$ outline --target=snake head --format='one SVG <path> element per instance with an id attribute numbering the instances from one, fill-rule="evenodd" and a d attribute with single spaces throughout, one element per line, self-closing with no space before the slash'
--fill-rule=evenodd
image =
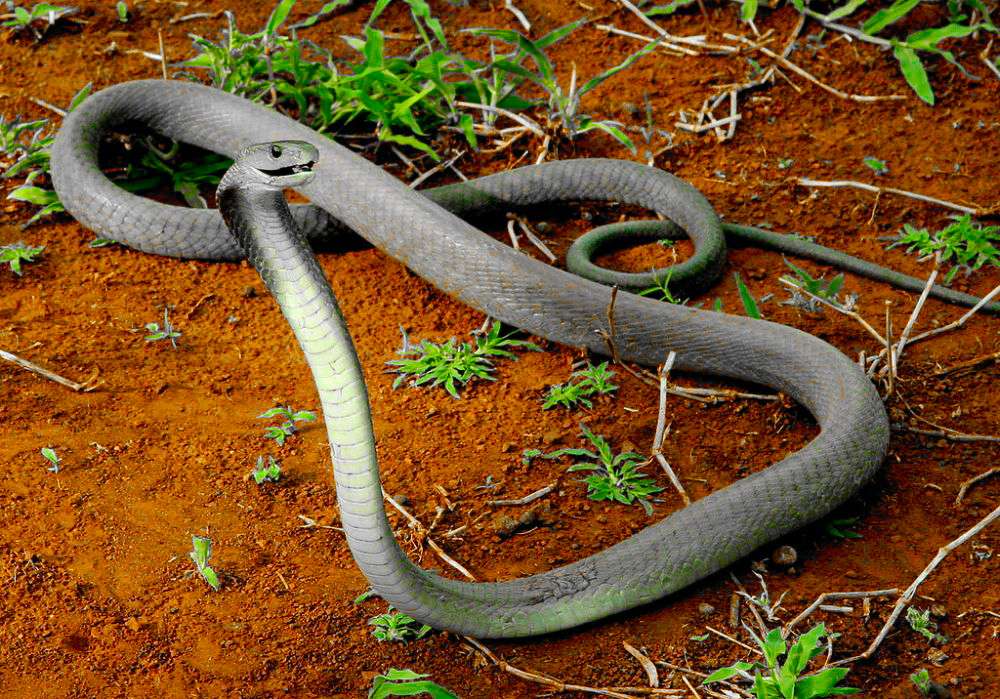
<path id="1" fill-rule="evenodd" d="M 312 169 L 319 156 L 318 151 L 312 144 L 302 141 L 273 141 L 251 145 L 242 149 L 236 156 L 234 166 L 248 182 L 274 189 L 282 189 L 301 186 L 312 180 L 315 174 Z"/>

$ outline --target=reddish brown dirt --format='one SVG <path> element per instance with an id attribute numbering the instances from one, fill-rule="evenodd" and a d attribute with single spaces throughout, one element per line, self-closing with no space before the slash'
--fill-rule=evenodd
<path id="1" fill-rule="evenodd" d="M 452 635 L 437 633 L 409 645 L 378 643 L 365 622 L 386 607 L 380 600 L 351 603 L 367 587 L 337 530 L 302 528 L 301 514 L 334 526 L 338 520 L 323 429 L 310 425 L 275 453 L 254 416 L 277 403 L 316 408 L 315 392 L 295 341 L 253 270 L 245 265 L 170 260 L 115 247 L 89 250 L 90 233 L 65 216 L 21 232 L 26 209 L 5 203 L 0 245 L 22 239 L 47 248 L 21 279 L 0 269 L 0 346 L 75 379 L 97 372 L 100 389 L 80 395 L 7 363 L 0 364 L 0 558 L 5 592 L 0 601 L 0 695 L 14 697 L 363 696 L 374 674 L 395 666 L 417 669 L 466 697 L 531 697 L 545 690 L 483 663 Z M 575 445 L 581 419 L 621 448 L 649 449 L 657 415 L 657 392 L 618 369 L 619 394 L 579 413 L 539 409 L 545 386 L 564 381 L 581 352 L 553 345 L 499 366 L 496 382 L 472 384 L 457 402 L 438 390 L 393 390 L 384 364 L 400 345 L 400 324 L 418 338 L 461 336 L 482 323 L 483 316 L 437 291 L 376 250 L 354 240 L 319 255 L 354 335 L 368 381 L 386 490 L 408 496 L 414 515 L 429 525 L 446 492 L 453 505 L 433 530 L 438 541 L 479 579 L 504 579 L 540 571 L 599 551 L 651 522 L 639 508 L 591 502 L 562 462 L 519 463 L 522 449 Z M 941 61 L 931 73 L 940 104 L 930 109 L 911 96 L 887 53 L 827 36 L 825 50 L 794 52 L 793 59 L 828 83 L 857 94 L 908 94 L 906 101 L 863 104 L 841 101 L 795 77 L 744 99 L 737 137 L 727 144 L 682 135 L 655 163 L 695 183 L 727 219 L 816 235 L 820 242 L 925 277 L 930 267 L 878 241 L 906 223 L 944 225 L 944 210 L 898 197 L 800 188 L 790 177 L 873 179 L 861 159 L 871 154 L 889 162 L 888 185 L 993 207 L 997 206 L 998 86 L 971 51 L 959 55 L 984 79 L 975 83 Z M 1000 478 L 975 486 L 960 507 L 953 505 L 960 483 L 998 464 L 1000 444 L 957 443 L 899 432 L 881 475 L 836 515 L 857 518 L 858 540 L 836 540 L 816 526 L 788 539 L 802 558 L 792 571 L 770 566 L 766 580 L 774 596 L 786 591 L 784 620 L 824 591 L 905 587 L 941 547 L 990 512 L 1000 494 Z M 594 686 L 643 685 L 645 674 L 621 646 L 625 640 L 655 658 L 707 671 L 744 657 L 743 650 L 713 635 L 698 641 L 707 624 L 736 635 L 727 620 L 733 583 L 722 573 L 654 605 L 560 635 L 489 645 L 508 662 L 575 683 Z M 998 696 L 998 568 L 1000 539 L 994 526 L 948 557 L 920 589 L 919 607 L 939 606 L 947 660 L 931 665 L 928 644 L 901 622 L 871 661 L 855 664 L 848 679 L 870 697 L 915 697 L 907 674 L 922 666 L 960 698 Z M 49 116 L 29 96 L 64 105 L 78 88 L 158 75 L 160 66 L 127 49 L 156 51 L 158 27 L 172 59 L 190 55 L 188 32 L 216 36 L 221 19 L 168 24 L 178 6 L 149 1 L 126 26 L 113 21 L 111 2 L 81 2 L 87 24 L 54 33 L 37 46 L 25 38 L 0 42 L 0 94 L 5 115 Z M 815 428 L 802 411 L 773 403 L 729 402 L 711 406 L 671 397 L 666 454 L 695 499 L 768 465 L 807 442 Z M 997 363 L 940 377 L 939 370 L 1000 349 L 1000 320 L 979 315 L 962 330 L 908 349 L 889 409 L 896 420 L 915 415 L 971 433 L 1000 433 Z M 584 102 L 585 111 L 635 123 L 622 106 L 650 94 L 658 127 L 671 130 L 679 108 L 695 109 L 714 87 L 742 79 L 748 67 L 743 57 L 680 58 L 657 53 L 609 82 Z M 817 334 L 851 356 L 879 349 L 859 325 L 842 316 L 808 314 L 780 304 L 781 256 L 750 249 L 731 252 L 725 279 L 704 301 L 720 297 L 730 313 L 740 309 L 731 273 L 740 272 L 755 296 L 776 295 L 761 307 L 767 317 Z M 566 80 L 571 60 L 584 77 L 615 63 L 638 45 L 587 26 L 551 51 Z M 519 497 L 555 480 L 548 525 L 502 541 L 491 524 L 498 514 L 519 515 L 523 508 L 489 508 L 486 499 Z M 897 333 L 910 314 L 915 296 L 849 275 L 845 288 L 860 294 L 859 312 L 881 328 L 888 302 Z M 870 613 L 816 615 L 839 633 L 834 652 L 841 658 L 867 647 L 892 607 L 880 599 Z M 515 26 L 501 2 L 463 8 L 434 4 L 450 33 L 469 26 Z M 192 533 L 211 535 L 225 588 L 214 594 L 192 574 L 187 554 Z M 539 33 L 581 16 L 584 5 L 519 0 Z M 166 303 L 183 334 L 178 350 L 144 341 L 141 326 L 160 317 Z M 259 489 L 245 479 L 255 457 L 270 450 L 282 460 L 286 475 L 278 484 Z M 357 32 L 368 10 L 362 8 L 308 30 L 310 39 L 335 47 L 339 33 Z M 592 136 L 559 148 L 559 157 L 630 156 L 605 136 Z M 560 253 L 584 225 L 573 206 L 567 213 L 535 212 L 558 225 L 553 247 Z M 462 161 L 469 175 L 495 171 L 518 161 L 527 142 L 508 153 Z M 708 3 L 713 36 L 743 30 L 732 7 Z M 640 269 L 670 257 L 653 246 L 611 257 L 624 267 Z M 758 21 L 781 45 L 797 19 L 788 7 Z M 637 32 L 644 28 L 614 3 L 598 3 L 592 15 Z M 925 329 L 959 316 L 960 310 L 930 300 L 917 326 Z M 956 286 L 982 295 L 1000 281 L 996 268 L 985 268 Z M 701 15 L 687 13 L 663 23 L 676 35 L 701 32 Z M 271 3 L 238 10 L 245 31 L 264 25 Z M 38 451 L 50 444 L 64 460 L 60 474 L 48 473 Z M 417 541 L 393 513 L 404 547 L 420 558 Z M 383 26 L 406 31 L 406 14 L 390 7 Z M 678 507 L 678 498 L 666 491 L 653 520 Z M 219 11 L 225 3 L 199 0 L 181 11 Z M 732 570 L 754 590 L 749 559 Z M 612 207 L 593 211 L 594 220 L 618 218 Z M 425 548 L 423 566 L 447 567 Z M 476 489 L 489 475 L 502 485 L 493 490 Z M 464 525 L 467 534 L 448 540 L 443 532 Z M 293 19 L 320 5 L 303 2 Z M 702 376 L 680 381 L 717 386 Z M 477 43 L 455 35 L 460 49 Z M 702 618 L 702 602 L 718 610 Z M 113 39 L 121 51 L 102 52 Z"/>

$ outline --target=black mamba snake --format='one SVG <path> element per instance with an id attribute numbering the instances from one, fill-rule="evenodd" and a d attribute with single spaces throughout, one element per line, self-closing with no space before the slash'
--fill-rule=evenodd
<path id="1" fill-rule="evenodd" d="M 725 248 L 721 222 L 707 201 L 690 185 L 663 171 L 626 161 L 593 159 L 551 162 L 418 193 L 357 155 L 295 121 L 232 95 L 192 83 L 149 80 L 120 84 L 93 95 L 67 117 L 52 148 L 52 181 L 67 211 L 97 233 L 143 251 L 186 258 L 239 259 L 247 253 L 290 322 L 314 376 L 327 426 L 343 525 L 353 556 L 376 592 L 396 608 L 431 626 L 486 638 L 527 636 L 568 628 L 664 597 L 726 566 L 763 545 L 820 518 L 850 497 L 881 465 L 890 438 L 886 414 L 875 387 L 854 362 L 818 338 L 784 325 L 664 303 L 621 292 L 615 302 L 613 328 L 608 323 L 610 288 L 532 259 L 488 237 L 458 217 L 556 201 L 579 200 L 612 201 L 643 206 L 670 219 L 694 241 L 696 253 L 671 273 L 691 291 L 707 287 L 719 276 Z M 447 579 L 413 565 L 396 543 L 384 509 L 367 393 L 356 354 L 335 300 L 306 238 L 325 234 L 331 225 L 346 226 L 439 288 L 492 317 L 551 340 L 605 354 L 610 336 L 621 359 L 654 366 L 676 351 L 676 369 L 755 382 L 787 394 L 810 411 L 822 430 L 807 446 L 770 467 L 699 500 L 605 551 L 548 572 L 501 583 L 468 583 Z M 220 211 L 175 208 L 130 194 L 109 181 L 97 165 L 101 134 L 126 122 L 138 122 L 166 136 L 236 158 L 219 187 Z M 313 205 L 288 207 L 281 189 L 295 186 Z M 813 246 L 834 255 L 836 264 L 856 259 Z"/>

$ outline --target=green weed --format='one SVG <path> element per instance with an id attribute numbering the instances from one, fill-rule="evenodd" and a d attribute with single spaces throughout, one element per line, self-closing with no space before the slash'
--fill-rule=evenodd
<path id="1" fill-rule="evenodd" d="M 928 670 L 924 668 L 921 668 L 908 676 L 923 696 L 929 696 L 931 689 L 932 681 Z"/>
<path id="2" fill-rule="evenodd" d="M 568 472 L 595 471 L 592 475 L 586 477 L 584 481 L 588 487 L 588 498 L 595 501 L 608 500 L 628 505 L 639 503 L 648 514 L 652 515 L 652 507 L 648 497 L 665 489 L 655 485 L 655 480 L 638 470 L 649 462 L 636 452 L 626 452 L 616 455 L 605 438 L 592 432 L 586 425 L 581 423 L 580 427 L 585 438 L 592 444 L 596 451 L 582 448 L 565 448 L 543 455 L 547 459 L 555 459 L 563 456 L 582 457 L 592 461 L 576 463 L 569 467 Z"/>
<path id="3" fill-rule="evenodd" d="M 827 634 L 824 624 L 820 623 L 804 634 L 789 648 L 779 629 L 773 629 L 762 639 L 754 635 L 754 639 L 763 652 L 766 664 L 755 662 L 739 662 L 711 673 L 701 684 L 705 685 L 733 678 L 741 678 L 753 683 L 752 692 L 755 699 L 816 699 L 833 696 L 860 693 L 859 689 L 837 686 L 849 672 L 846 668 L 825 667 L 811 674 L 803 675 L 812 659 L 821 654 L 827 647 L 821 640 L 825 635 L 835 639 L 836 634 Z"/>
<path id="4" fill-rule="evenodd" d="M 413 346 L 403 330 L 403 346 L 397 353 L 405 358 L 386 362 L 392 372 L 400 375 L 393 381 L 393 388 L 397 388 L 408 380 L 411 386 L 431 385 L 443 387 L 454 398 L 459 398 L 458 388 L 474 378 L 493 380 L 494 358 L 516 359 L 516 355 L 509 350 L 517 348 L 540 351 L 540 347 L 529 341 L 513 339 L 510 334 L 501 336 L 501 322 L 495 321 L 487 334 L 476 336 L 474 345 L 466 342 L 458 343 L 454 337 L 441 344 L 425 340 Z"/>
<path id="5" fill-rule="evenodd" d="M 39 246 L 35 247 L 26 245 L 22 242 L 17 242 L 0 247 L 0 265 L 6 263 L 11 271 L 18 276 L 22 276 L 22 264 L 35 262 L 35 257 L 39 255 L 43 252 L 45 246 Z"/>
<path id="6" fill-rule="evenodd" d="M 608 361 L 595 366 L 588 362 L 587 368 L 572 373 L 569 382 L 551 386 L 547 395 L 543 401 L 543 409 L 548 409 L 560 405 L 571 410 L 579 403 L 588 408 L 593 407 L 589 397 L 595 395 L 609 395 L 617 390 L 618 386 L 609 381 L 616 374 L 608 369 Z"/>
<path id="7" fill-rule="evenodd" d="M 928 641 L 943 644 L 948 642 L 947 637 L 937 633 L 937 624 L 930 619 L 930 610 L 921 611 L 915 607 L 912 606 L 907 609 L 906 618 L 912 629 L 925 637 Z"/>
<path id="8" fill-rule="evenodd" d="M 908 224 L 904 224 L 903 230 L 887 248 L 906 246 L 906 253 L 916 253 L 922 257 L 940 253 L 942 263 L 949 263 L 953 265 L 945 277 L 945 283 L 950 283 L 960 269 L 965 269 L 967 274 L 979 269 L 987 263 L 1000 268 L 1000 226 L 977 226 L 973 224 L 970 214 L 966 214 L 960 217 L 956 217 L 953 223 L 933 233 L 925 229 L 918 229 Z"/>
<path id="9" fill-rule="evenodd" d="M 28 29 L 33 33 L 37 41 L 41 41 L 48 29 L 61 19 L 79 11 L 77 7 L 59 6 L 48 3 L 37 3 L 29 10 L 16 5 L 12 1 L 8 0 L 5 4 L 13 14 L 12 18 L 0 23 L 0 26 L 8 27 L 12 32 L 19 32 Z M 37 28 L 35 24 L 43 24 L 41 31 Z"/>
<path id="10" fill-rule="evenodd" d="M 743 281 L 739 273 L 735 273 L 734 276 L 736 281 L 738 292 L 744 307 L 747 316 L 756 319 L 761 319 L 762 315 L 759 309 L 758 304 Z"/>
<path id="11" fill-rule="evenodd" d="M 127 23 L 129 19 L 130 12 L 127 3 L 121 0 L 116 3 L 116 13 L 119 23 Z"/>
<path id="12" fill-rule="evenodd" d="M 197 571 L 213 590 L 218 591 L 221 587 L 221 582 L 215 570 L 207 564 L 212 554 L 212 542 L 210 538 L 198 536 L 192 536 L 192 551 L 188 554 L 195 564 Z"/>
<path id="13" fill-rule="evenodd" d="M 825 532 L 831 537 L 843 539 L 859 539 L 864 537 L 851 529 L 859 523 L 859 517 L 851 517 L 849 518 L 833 519 L 824 523 Z"/>
<path id="14" fill-rule="evenodd" d="M 655 279 L 653 285 L 638 292 L 638 295 L 646 297 L 658 294 L 660 299 L 668 303 L 681 305 L 686 303 L 687 299 L 680 299 L 674 296 L 669 287 L 669 285 L 674 268 L 670 267 L 666 274 Z"/>
<path id="15" fill-rule="evenodd" d="M 297 431 L 296 422 L 311 422 L 316 420 L 316 414 L 311 411 L 305 410 L 296 411 L 290 406 L 277 406 L 266 411 L 257 417 L 261 419 L 270 419 L 276 417 L 282 417 L 282 423 L 277 426 L 268 426 L 265 430 L 265 436 L 275 440 L 279 446 L 283 446 L 288 437 Z"/>
<path id="16" fill-rule="evenodd" d="M 796 274 L 796 279 L 787 275 L 782 278 L 790 282 L 797 288 L 840 307 L 852 307 L 857 296 L 849 296 L 848 302 L 841 302 L 838 295 L 845 281 L 844 273 L 839 274 L 830 281 L 825 281 L 822 277 L 814 278 L 807 272 L 786 259 L 785 263 Z M 801 294 L 793 289 L 789 300 L 781 302 L 790 305 L 797 306 L 811 312 L 823 312 L 823 304 L 815 298 Z"/>
<path id="17" fill-rule="evenodd" d="M 48 447 L 46 447 L 41 449 L 41 454 L 51 465 L 46 469 L 54 473 L 59 473 L 61 461 L 53 449 Z"/>
<path id="18" fill-rule="evenodd" d="M 38 120 L 27 124 L 28 128 L 10 130 L 18 132 L 5 151 L 8 155 L 17 156 L 16 160 L 3 171 L 3 178 L 24 177 L 24 183 L 9 193 L 7 198 L 41 207 L 21 228 L 25 228 L 45 216 L 65 210 L 54 191 L 33 184 L 40 178 L 49 176 L 50 168 L 50 148 L 54 140 L 54 131 L 47 132 L 48 120 Z M 89 83 L 74 95 L 66 112 L 71 112 L 91 93 L 92 84 Z"/>
<path id="19" fill-rule="evenodd" d="M 149 333 L 145 338 L 147 342 L 152 342 L 168 339 L 175 350 L 177 348 L 177 338 L 181 337 L 182 333 L 176 328 L 172 324 L 168 316 L 168 309 L 164 308 L 163 326 L 158 323 L 154 322 L 147 323 L 144 327 Z"/>
<path id="20" fill-rule="evenodd" d="M 391 668 L 383 675 L 377 675 L 374 679 L 368 694 L 368 699 L 386 699 L 387 697 L 412 696 L 419 694 L 427 694 L 432 699 L 458 699 L 457 695 L 436 683 L 426 679 L 430 675 L 417 673 L 407 669 L 399 669 Z"/>
<path id="21" fill-rule="evenodd" d="M 467 30 L 476 35 L 488 36 L 511 45 L 534 62 L 536 72 L 530 71 L 519 62 L 501 58 L 491 63 L 494 67 L 533 83 L 543 90 L 548 110 L 547 119 L 556 125 L 571 139 L 580 134 L 596 129 L 606 132 L 635 154 L 637 148 L 624 132 L 620 123 L 608 120 L 595 121 L 591 116 L 579 113 L 581 98 L 609 78 L 625 69 L 656 48 L 660 40 L 653 41 L 618 64 L 577 87 L 575 65 L 572 72 L 568 89 L 564 89 L 556 77 L 555 68 L 545 51 L 548 45 L 568 35 L 584 24 L 586 20 L 581 19 L 557 29 L 539 41 L 532 41 L 516 30 L 480 28 Z"/>
<path id="22" fill-rule="evenodd" d="M 258 456 L 255 467 L 251 470 L 251 476 L 256 484 L 260 485 L 266 482 L 276 482 L 280 479 L 282 471 L 279 462 L 276 461 L 274 457 L 269 455 L 266 460 L 264 456 Z"/>
<path id="23" fill-rule="evenodd" d="M 232 164 L 233 160 L 213 153 L 204 153 L 198 158 L 182 157 L 179 162 L 174 163 L 180 151 L 180 143 L 173 142 L 168 150 L 160 151 L 148 138 L 145 142 L 146 150 L 142 153 L 138 167 L 130 164 L 126 169 L 124 178 L 117 182 L 121 187 L 133 193 L 139 193 L 154 190 L 168 184 L 183 197 L 188 206 L 195 208 L 206 208 L 207 204 L 199 192 L 199 186 L 203 185 L 214 189 L 219 183 L 223 174 Z"/>
<path id="24" fill-rule="evenodd" d="M 418 640 L 424 637 L 431 631 L 431 626 L 424 624 L 418 625 L 415 619 L 403 613 L 396 611 L 390 606 L 388 612 L 379 615 L 370 619 L 368 624 L 374 627 L 372 633 L 379 641 L 396 642 L 405 642 L 411 640 Z"/>
<path id="25" fill-rule="evenodd" d="M 863 163 L 877 175 L 881 176 L 889 173 L 889 169 L 886 162 L 872 156 L 863 157 Z"/>

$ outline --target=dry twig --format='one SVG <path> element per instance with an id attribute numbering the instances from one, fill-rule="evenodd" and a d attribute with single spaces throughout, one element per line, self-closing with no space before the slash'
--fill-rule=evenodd
<path id="1" fill-rule="evenodd" d="M 98 374 L 96 369 L 92 376 L 82 383 L 78 383 L 74 381 L 67 379 L 36 364 L 4 350 L 0 350 L 0 358 L 7 360 L 16 364 L 27 370 L 67 387 L 77 392 L 89 392 L 95 390 L 97 386 L 92 383 Z"/>
<path id="2" fill-rule="evenodd" d="M 1000 473 L 1000 468 L 993 468 L 972 478 L 962 483 L 961 485 L 955 501 L 955 505 L 959 506 L 970 488 L 974 485 L 990 477 Z"/>
<path id="3" fill-rule="evenodd" d="M 940 549 L 932 560 L 899 598 L 889 618 L 877 636 L 868 648 L 861 654 L 832 663 L 832 667 L 848 664 L 871 657 L 875 653 L 890 631 L 907 605 L 912 601 L 918 588 L 943 559 L 952 551 L 966 542 L 1000 517 L 1000 505 L 997 508 L 960 536 Z"/>

